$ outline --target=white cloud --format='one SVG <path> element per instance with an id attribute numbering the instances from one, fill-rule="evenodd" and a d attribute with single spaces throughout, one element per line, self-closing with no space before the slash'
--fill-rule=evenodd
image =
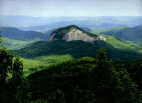
<path id="1" fill-rule="evenodd" d="M 0 0 L 0 15 L 16 15 L 35 16 L 138 16 L 142 15 L 141 13 L 142 5 L 142 0 Z"/>

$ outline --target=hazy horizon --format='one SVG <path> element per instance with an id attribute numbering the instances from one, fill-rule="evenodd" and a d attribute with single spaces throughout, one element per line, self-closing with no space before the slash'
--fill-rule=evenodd
<path id="1" fill-rule="evenodd" d="M 105 16 L 142 16 L 142 12 L 141 14 L 142 8 L 142 0 L 101 0 L 41 0 L 23 0 L 25 1 L 19 0 L 0 0 L 0 15 L 7 16 L 23 16 L 42 17 L 86 17 Z"/>
<path id="2" fill-rule="evenodd" d="M 0 15 L 1 16 L 5 16 L 9 17 L 7 16 L 11 17 L 9 16 L 16 17 L 28 17 L 39 18 L 37 17 L 41 18 L 39 17 L 43 18 L 47 17 L 45 18 L 59 18 L 63 17 L 68 18 L 88 18 L 101 17 L 142 17 L 142 15 L 134 15 L 130 16 L 132 15 L 128 16 L 123 15 L 125 16 L 121 15 L 123 16 L 106 16 L 108 15 L 104 16 L 37 16 L 23 15 Z"/>

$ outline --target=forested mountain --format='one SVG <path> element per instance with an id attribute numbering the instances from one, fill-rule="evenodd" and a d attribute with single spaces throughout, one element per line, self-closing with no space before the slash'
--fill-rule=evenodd
<path id="1" fill-rule="evenodd" d="M 73 56 L 74 57 L 79 57 L 88 56 L 95 57 L 96 55 L 97 50 L 100 48 L 105 48 L 108 50 L 109 56 L 110 57 L 116 59 L 128 59 L 130 58 L 137 59 L 141 58 L 141 54 L 138 52 L 134 50 L 136 49 L 135 45 L 130 45 L 131 44 L 126 45 L 123 42 L 116 39 L 109 38 L 102 35 L 97 35 L 86 32 L 80 28 L 76 26 L 66 26 L 68 27 L 60 28 L 52 32 L 49 38 L 50 41 L 42 41 L 31 44 L 26 47 L 19 50 L 15 51 L 18 55 L 31 58 L 31 57 L 44 56 L 65 54 L 69 54 Z M 91 43 L 90 41 L 91 39 Z M 112 41 L 113 39 L 113 43 Z M 129 45 L 130 47 L 129 49 Z M 118 46 L 120 47 L 117 47 Z M 132 49 L 131 47 L 132 46 Z"/>
<path id="2" fill-rule="evenodd" d="M 95 57 L 96 55 L 96 51 L 100 48 L 105 48 L 107 49 L 109 53 L 109 57 L 114 58 L 119 60 L 120 59 L 124 60 L 131 59 L 140 59 L 142 56 L 141 54 L 133 50 L 123 50 L 114 48 L 110 45 L 109 44 L 102 41 L 97 41 L 93 43 L 89 43 L 81 41 L 72 41 L 68 42 L 64 41 L 60 41 L 56 40 L 58 41 L 44 42 L 38 42 L 31 44 L 28 46 L 19 50 L 14 51 L 19 55 L 23 57 L 28 57 L 28 58 L 40 56 L 58 55 L 69 54 L 73 56 L 74 57 L 79 57 L 88 56 Z"/>
<path id="3" fill-rule="evenodd" d="M 97 55 L 96 59 L 92 58 L 86 57 L 79 59 L 74 59 L 70 61 L 57 65 L 52 66 L 45 70 L 40 71 L 32 74 L 28 77 L 29 83 L 31 86 L 30 90 L 32 99 L 34 101 L 36 101 L 38 97 L 42 100 L 46 101 L 46 99 L 49 103 L 54 101 L 57 103 L 84 103 L 88 102 L 95 103 L 127 103 L 141 103 L 141 83 L 138 81 L 142 81 L 142 79 L 140 79 L 141 75 L 138 73 L 142 71 L 136 67 L 138 67 L 137 63 L 139 64 L 140 62 L 132 62 L 128 63 L 126 62 L 118 62 L 114 63 L 106 57 L 106 52 L 102 51 Z"/>
<path id="4" fill-rule="evenodd" d="M 10 39 L 19 40 L 27 41 L 36 40 L 43 40 L 48 38 L 48 35 L 46 35 L 40 32 L 30 31 L 23 31 L 16 28 L 8 27 L 0 27 L 1 36 L 6 37 Z"/>
<path id="5" fill-rule="evenodd" d="M 71 25 L 66 27 L 60 28 L 52 32 L 49 38 L 49 40 L 61 40 L 70 41 L 79 40 L 89 42 L 94 42 L 94 41 L 103 39 L 103 37 L 101 38 L 98 36 L 94 34 L 92 34 L 88 32 L 86 32 L 86 31 L 82 29 L 77 26 L 73 25 Z"/>
<path id="6" fill-rule="evenodd" d="M 142 17 L 114 17 L 110 16 L 106 17 L 57 17 L 53 18 L 37 17 L 10 16 L 0 17 L 0 90 L 0 103 L 70 103 L 142 103 L 142 47 L 140 46 L 142 43 L 142 24 Z"/>
<path id="7" fill-rule="evenodd" d="M 114 30 L 105 32 L 102 33 L 114 36 L 122 40 L 127 41 L 133 42 L 138 44 L 142 44 L 142 26 L 135 26 L 137 27 L 127 28 L 122 29 L 118 30 Z"/>
<path id="8" fill-rule="evenodd" d="M 72 59 L 63 63 L 53 65 L 43 70 L 30 74 L 28 77 L 24 78 L 22 74 L 23 74 L 23 66 L 21 60 L 17 57 L 13 56 L 4 50 L 0 50 L 0 76 L 1 74 L 0 83 L 0 103 L 8 103 L 10 99 L 12 103 L 84 103 L 88 102 L 93 103 L 142 103 L 141 90 L 142 92 L 141 83 L 142 79 L 141 78 L 141 61 L 136 61 L 126 62 L 122 61 L 120 62 L 111 60 L 107 57 L 107 53 L 105 49 L 100 49 L 97 53 L 97 58 L 85 57 L 78 59 Z"/>
<path id="9" fill-rule="evenodd" d="M 23 48 L 29 44 L 36 42 L 37 40 L 30 41 L 16 40 L 11 39 L 3 37 L 0 38 L 2 39 L 0 44 L 0 48 L 5 48 L 11 50 L 15 50 Z"/>

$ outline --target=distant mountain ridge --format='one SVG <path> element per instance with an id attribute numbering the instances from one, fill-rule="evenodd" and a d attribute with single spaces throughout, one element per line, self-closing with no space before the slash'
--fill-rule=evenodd
<path id="1" fill-rule="evenodd" d="M 114 39 L 111 38 L 107 39 L 106 36 L 100 35 L 97 34 L 97 35 L 90 33 L 89 33 L 78 27 L 74 25 L 70 25 L 70 26 L 65 27 L 57 29 L 58 30 L 53 31 L 49 37 L 49 41 L 41 41 L 33 43 L 19 50 L 17 50 L 14 52 L 23 57 L 32 58 L 40 56 L 60 55 L 68 54 L 74 57 L 80 57 L 89 56 L 94 57 L 96 56 L 96 52 L 101 48 L 106 48 L 108 51 L 110 59 L 111 58 L 119 60 L 122 59 L 124 60 L 129 59 L 138 59 L 142 57 L 142 55 L 136 51 L 132 48 L 128 49 L 130 45 L 125 45 L 124 42 Z M 112 46 L 118 46 L 116 45 L 120 45 L 119 46 L 118 48 Z M 116 43 L 113 45 L 112 44 L 112 43 Z M 114 40 L 116 41 L 113 41 Z"/>
<path id="2" fill-rule="evenodd" d="M 45 31 L 54 29 L 62 27 L 69 25 L 72 25 L 73 24 L 78 26 L 82 28 L 88 28 L 92 30 L 95 29 L 110 28 L 114 27 L 127 26 L 132 27 L 140 25 L 142 25 L 142 17 L 140 16 L 117 16 L 119 17 L 111 16 L 100 16 L 96 17 L 59 17 L 53 18 L 54 20 L 47 19 L 49 20 L 43 24 L 34 26 L 28 26 L 24 28 L 21 29 L 26 30 L 30 30 L 41 31 Z"/>
<path id="3" fill-rule="evenodd" d="M 55 22 L 51 23 L 48 23 L 43 25 L 33 26 L 22 28 L 20 29 L 27 30 L 42 31 L 50 30 L 66 26 L 71 25 L 73 24 L 83 28 L 87 28 L 91 29 L 98 28 L 109 28 L 113 27 L 124 26 L 120 24 L 106 23 L 101 22 L 94 20 L 62 20 L 60 21 Z"/>
<path id="4" fill-rule="evenodd" d="M 137 44 L 142 44 L 142 26 L 135 26 L 137 27 L 126 28 L 118 30 L 106 31 L 108 32 L 102 32 L 102 33 L 114 36 L 120 39 L 125 41 L 129 41 Z"/>
<path id="5" fill-rule="evenodd" d="M 10 27 L 0 27 L 0 30 L 1 36 L 6 37 L 10 39 L 19 40 L 27 41 L 40 39 L 44 40 L 45 38 L 47 41 L 48 36 L 40 32 L 32 31 L 24 31 L 16 28 Z"/>

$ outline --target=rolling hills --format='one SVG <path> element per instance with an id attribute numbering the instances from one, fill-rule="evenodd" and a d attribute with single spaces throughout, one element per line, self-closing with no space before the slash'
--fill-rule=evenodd
<path id="1" fill-rule="evenodd" d="M 3 37 L 1 38 L 2 40 L 0 44 L 0 48 L 5 48 L 9 50 L 17 50 L 23 48 L 29 44 L 32 43 L 37 42 L 33 40 L 34 41 L 29 41 L 15 40 Z"/>
<path id="2" fill-rule="evenodd" d="M 32 73 L 42 70 L 46 69 L 51 66 L 63 63 L 64 62 L 72 60 L 74 58 L 70 55 L 52 55 L 50 56 L 39 56 L 31 59 L 29 58 L 30 59 L 24 58 L 22 58 L 23 66 L 24 70 L 23 73 L 24 71 L 24 76 L 27 76 L 31 74 Z"/>
<path id="3" fill-rule="evenodd" d="M 52 33 L 51 34 L 49 38 L 50 38 L 50 41 L 41 41 L 34 43 L 31 44 L 26 47 L 16 51 L 17 54 L 24 57 L 31 58 L 41 56 L 60 55 L 69 54 L 73 56 L 78 58 L 79 57 L 88 56 L 95 57 L 96 55 L 97 50 L 100 48 L 105 48 L 108 50 L 109 56 L 110 58 L 121 59 L 125 60 L 126 59 L 136 59 L 141 58 L 141 54 L 138 51 L 142 48 L 140 48 L 133 44 L 124 42 L 118 39 L 116 39 L 110 36 L 106 36 L 106 39 L 107 40 L 103 40 L 97 39 L 91 43 L 89 42 L 84 41 L 83 35 L 79 35 L 79 38 L 81 39 L 64 39 L 64 36 L 69 35 L 74 35 L 74 33 L 71 33 L 72 29 L 68 28 L 73 26 L 67 26 L 69 27 L 62 28 L 57 30 Z M 99 33 L 98 35 L 92 34 L 90 35 L 88 32 L 87 36 L 95 38 L 96 38 L 100 37 Z M 75 32 L 78 30 L 84 32 L 80 28 L 74 31 Z M 104 35 L 100 35 L 103 37 L 105 37 Z M 52 37 L 53 35 L 54 33 L 54 37 Z M 79 33 L 75 34 L 78 35 L 78 34 Z M 77 26 L 76 28 L 78 28 Z"/>
<path id="4" fill-rule="evenodd" d="M 48 35 L 44 34 L 40 32 L 30 31 L 24 31 L 16 28 L 10 27 L 0 27 L 0 32 L 1 36 L 6 37 L 10 39 L 17 40 L 27 41 L 36 40 L 43 40 L 48 38 Z"/>
<path id="5" fill-rule="evenodd" d="M 141 23 L 142 17 L 140 16 L 117 16 L 119 17 L 113 16 L 97 16 L 95 17 L 57 17 L 50 19 L 52 18 L 48 18 L 44 23 L 43 25 L 43 22 L 42 21 L 44 20 L 40 20 L 40 17 L 39 19 L 42 23 L 34 26 L 21 27 L 21 29 L 26 30 L 42 31 L 46 31 L 62 27 L 74 24 L 75 25 L 76 25 L 82 28 L 87 28 L 91 29 L 91 30 L 95 28 L 96 29 L 110 28 L 115 27 L 126 26 L 131 27 L 135 26 L 142 25 L 142 21 Z"/>
<path id="6" fill-rule="evenodd" d="M 138 45 L 132 42 L 128 42 L 120 39 L 112 35 L 104 34 L 101 33 L 104 31 L 106 32 L 110 30 L 119 31 L 125 29 L 127 29 L 127 27 L 114 28 L 102 30 L 101 29 L 91 32 L 86 31 L 86 29 L 83 29 L 75 25 L 70 25 L 70 26 L 59 28 L 52 31 L 51 30 L 50 36 L 49 36 L 45 38 L 41 38 L 42 41 L 32 39 L 32 40 L 21 39 L 17 40 L 7 38 L 3 38 L 3 42 L 0 44 L 2 45 L 10 50 L 12 50 L 17 55 L 21 56 L 24 64 L 24 75 L 26 76 L 34 72 L 45 69 L 50 66 L 59 63 L 70 60 L 73 58 L 78 58 L 86 56 L 95 57 L 97 52 L 100 48 L 106 48 L 108 52 L 109 56 L 109 58 L 111 58 L 115 60 L 132 60 L 141 59 L 142 57 L 142 48 Z M 34 37 L 39 39 L 38 35 Z M 22 33 L 19 35 L 23 35 Z M 101 38 L 99 37 L 103 37 L 103 39 Z M 40 34 L 43 35 L 45 34 Z"/>
<path id="7" fill-rule="evenodd" d="M 138 44 L 142 44 L 142 26 L 135 26 L 137 27 L 125 28 L 118 30 L 112 30 L 104 32 L 102 32 L 102 33 L 114 36 L 122 40 L 132 42 Z"/>

